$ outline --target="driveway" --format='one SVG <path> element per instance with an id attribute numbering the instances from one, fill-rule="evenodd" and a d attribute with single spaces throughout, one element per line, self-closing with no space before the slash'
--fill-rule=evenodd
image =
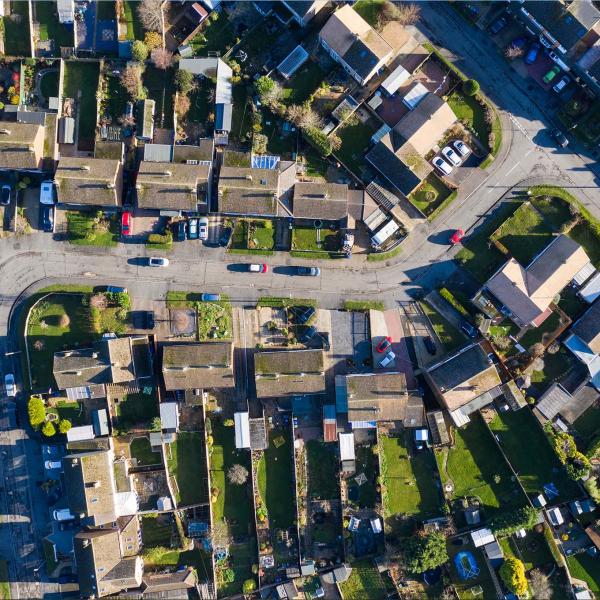
<path id="1" fill-rule="evenodd" d="M 371 343 L 369 333 L 368 315 L 364 313 L 348 312 L 335 310 L 331 311 L 332 357 L 334 364 L 334 371 L 336 375 L 340 374 L 365 372 L 370 370 L 369 362 L 371 362 Z"/>

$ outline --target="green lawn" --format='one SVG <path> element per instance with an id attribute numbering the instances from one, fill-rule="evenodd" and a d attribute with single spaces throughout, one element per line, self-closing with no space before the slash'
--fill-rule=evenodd
<path id="1" fill-rule="evenodd" d="M 386 488 L 386 501 L 384 505 L 386 516 L 399 515 L 413 516 L 420 520 L 440 515 L 440 497 L 438 489 L 432 480 L 436 470 L 435 458 L 430 451 L 415 452 L 411 458 L 407 449 L 411 443 L 409 432 L 404 435 L 396 437 L 380 436 L 380 459 L 384 472 L 382 474 Z"/>
<path id="2" fill-rule="evenodd" d="M 91 329 L 88 307 L 82 306 L 83 294 L 52 294 L 42 301 L 31 311 L 27 333 L 27 341 L 31 365 L 32 389 L 47 389 L 56 386 L 52 372 L 53 358 L 54 352 L 64 350 L 77 346 L 87 346 L 95 337 Z M 65 319 L 61 320 L 65 314 L 69 318 Z"/>
<path id="3" fill-rule="evenodd" d="M 293 154 L 296 150 L 299 137 L 297 132 L 283 131 L 284 121 L 267 110 L 265 108 L 262 112 L 263 117 L 262 126 L 262 134 L 268 138 L 267 149 L 267 154 L 277 155 L 283 158 L 291 159 Z"/>
<path id="4" fill-rule="evenodd" d="M 138 17 L 137 8 L 140 3 L 136 0 L 123 0 L 123 5 L 124 17 L 127 24 L 127 40 L 144 40 L 144 30 Z"/>
<path id="5" fill-rule="evenodd" d="M 371 142 L 371 138 L 378 129 L 377 124 L 373 121 L 368 121 L 365 123 L 360 122 L 355 125 L 348 125 L 336 131 L 342 142 L 341 148 L 334 153 L 347 167 L 357 175 L 360 175 L 364 161 L 364 156 Z"/>
<path id="6" fill-rule="evenodd" d="M 126 108 L 126 104 L 130 99 L 128 94 L 124 87 L 121 85 L 120 80 L 117 76 L 109 75 L 107 76 L 108 84 L 108 111 L 112 118 L 114 123 L 117 123 L 120 118 L 124 115 Z"/>
<path id="7" fill-rule="evenodd" d="M 376 567 L 372 561 L 367 559 L 363 559 L 351 563 L 352 571 L 348 580 L 339 584 L 340 589 L 344 600 L 384 600 L 387 596 L 384 584 Z"/>
<path id="8" fill-rule="evenodd" d="M 0 600 L 10 600 L 11 596 L 9 578 L 7 561 L 3 559 L 0 559 Z"/>
<path id="9" fill-rule="evenodd" d="M 519 340 L 520 344 L 527 349 L 533 346 L 534 344 L 547 342 L 549 337 L 560 325 L 560 316 L 557 311 L 553 311 L 552 314 L 547 317 L 539 327 L 534 327 L 528 330 Z"/>
<path id="10" fill-rule="evenodd" d="M 591 447 L 594 441 L 598 438 L 600 430 L 600 408 L 596 405 L 592 405 L 573 423 L 573 427 L 583 439 L 585 449 Z"/>
<path id="11" fill-rule="evenodd" d="M 456 546 L 449 542 L 447 545 L 448 554 L 450 558 L 449 565 L 449 572 L 452 583 L 460 600 L 470 600 L 477 599 L 486 600 L 496 598 L 497 596 L 489 571 L 485 563 L 485 559 L 480 549 L 473 546 L 470 542 L 466 545 Z M 476 577 L 465 580 L 458 574 L 454 560 L 454 556 L 460 551 L 467 551 L 473 554 L 479 569 L 479 573 Z M 470 590 L 476 590 L 479 586 L 482 590 L 475 594 Z"/>
<path id="12" fill-rule="evenodd" d="M 568 203 L 565 202 L 559 199 L 554 199 L 544 196 L 539 196 L 531 198 L 531 203 L 536 210 L 543 215 L 546 222 L 554 231 L 559 232 L 564 224 L 568 222 L 572 219 Z"/>
<path id="13" fill-rule="evenodd" d="M 4 49 L 6 56 L 23 57 L 31 57 L 29 19 L 29 5 L 27 1 L 23 0 L 13 0 L 10 4 L 10 14 L 17 17 L 14 21 L 10 16 L 4 16 Z M 7 9 L 6 14 L 9 14 Z"/>
<path id="14" fill-rule="evenodd" d="M 251 127 L 250 110 L 248 106 L 248 90 L 246 85 L 242 83 L 233 86 L 233 99 L 232 122 L 230 138 L 235 141 L 242 142 L 249 138 L 251 133 Z"/>
<path id="15" fill-rule="evenodd" d="M 73 26 L 68 26 L 60 23 L 57 14 L 57 6 L 55 1 L 43 0 L 37 0 L 35 3 L 35 15 L 39 25 L 39 29 L 40 41 L 55 40 L 53 56 L 60 56 L 60 47 L 74 47 L 74 33 Z"/>
<path id="16" fill-rule="evenodd" d="M 208 116 L 212 109 L 212 105 L 209 101 L 209 92 L 215 87 L 211 80 L 203 78 L 201 80 L 196 82 L 198 86 L 189 94 L 190 102 L 190 109 L 187 116 L 188 121 L 203 123 L 207 123 Z"/>
<path id="17" fill-rule="evenodd" d="M 159 570 L 165 568 L 174 571 L 176 567 L 187 566 L 192 566 L 196 571 L 200 582 L 212 581 L 212 570 L 211 555 L 198 548 L 187 551 L 182 551 L 179 549 L 165 549 L 162 547 L 147 547 L 143 552 L 144 566 L 152 570 L 154 569 Z"/>
<path id="18" fill-rule="evenodd" d="M 157 396 L 154 388 L 150 394 L 144 394 L 143 392 L 127 395 L 124 399 L 120 400 L 116 407 L 116 412 L 118 419 L 118 426 L 120 430 L 127 430 L 137 425 L 149 425 L 153 418 L 159 416 L 159 409 Z"/>
<path id="19" fill-rule="evenodd" d="M 306 166 L 306 173 L 309 177 L 318 179 L 321 178 L 325 180 L 329 163 L 314 150 L 309 145 L 304 152 L 304 158 Z"/>
<path id="20" fill-rule="evenodd" d="M 301 104 L 309 98 L 318 88 L 320 84 L 324 79 L 326 74 L 315 62 L 308 60 L 293 76 L 286 84 L 284 88 L 284 103 L 288 105 L 295 104 Z"/>
<path id="21" fill-rule="evenodd" d="M 569 571 L 572 577 L 586 581 L 590 589 L 596 597 L 600 592 L 600 558 L 591 556 L 585 552 L 579 554 L 573 555 L 566 558 Z"/>
<path id="22" fill-rule="evenodd" d="M 465 336 L 436 311 L 424 302 L 419 302 L 421 308 L 430 321 L 433 328 L 439 338 L 445 349 L 449 352 L 457 349 L 465 344 L 466 340 Z"/>
<path id="23" fill-rule="evenodd" d="M 175 87 L 174 80 L 175 68 L 170 68 L 165 70 L 161 70 L 152 65 L 147 65 L 144 71 L 142 79 L 144 86 L 148 89 L 148 99 L 154 99 L 156 103 L 155 118 L 155 122 L 158 127 L 163 127 L 169 129 L 173 128 L 174 101 Z"/>
<path id="24" fill-rule="evenodd" d="M 232 236 L 229 252 L 234 253 L 264 255 L 272 255 L 275 243 L 275 230 L 273 221 L 253 220 L 237 219 Z"/>
<path id="25" fill-rule="evenodd" d="M 336 258 L 340 256 L 340 246 L 341 242 L 339 232 L 323 228 L 318 230 L 313 227 L 295 227 L 292 231 L 292 241 L 291 245 L 292 255 L 300 257 L 304 256 L 318 258 Z"/>
<path id="26" fill-rule="evenodd" d="M 43 75 L 40 83 L 40 87 L 42 94 L 47 100 L 51 97 L 55 97 L 58 96 L 59 72 L 58 69 L 54 71 L 50 71 Z"/>
<path id="27" fill-rule="evenodd" d="M 94 139 L 97 117 L 96 95 L 98 87 L 99 73 L 99 62 L 93 62 L 71 61 L 64 61 L 64 72 L 63 93 L 64 97 L 79 99 L 78 112 L 79 138 L 89 141 Z M 81 98 L 78 97 L 81 92 Z"/>
<path id="28" fill-rule="evenodd" d="M 232 313 L 231 304 L 227 301 L 223 300 L 219 302 L 202 302 L 197 304 L 198 330 L 199 340 L 203 341 L 229 339 L 233 337 L 232 324 Z"/>
<path id="29" fill-rule="evenodd" d="M 353 7 L 372 27 L 376 27 L 378 23 L 378 19 L 382 6 L 384 5 L 386 0 L 358 0 Z"/>
<path id="30" fill-rule="evenodd" d="M 168 474 L 175 479 L 178 491 L 175 492 L 178 506 L 184 506 L 208 501 L 208 492 L 206 484 L 205 455 L 205 445 L 201 434 L 194 432 L 187 432 L 179 431 L 176 441 L 168 445 L 167 452 Z"/>
<path id="31" fill-rule="evenodd" d="M 472 415 L 471 421 L 467 426 L 454 430 L 455 444 L 452 448 L 443 448 L 435 453 L 443 485 L 450 479 L 454 485 L 453 498 L 469 497 L 474 496 L 479 498 L 488 517 L 498 510 L 508 510 L 511 506 L 519 507 L 525 504 L 526 500 L 518 484 L 512 481 L 512 473 L 494 442 L 480 415 Z M 444 460 L 447 455 L 447 463 L 444 467 Z"/>
<path id="32" fill-rule="evenodd" d="M 553 239 L 552 231 L 540 213 L 529 204 L 523 203 L 510 218 L 506 220 L 494 234 L 491 239 L 499 242 L 507 248 L 511 255 L 523 266 L 527 266 L 535 256 L 541 252 Z"/>
<path id="33" fill-rule="evenodd" d="M 523 486 L 528 494 L 534 494 L 543 493 L 543 485 L 553 482 L 558 489 L 560 496 L 555 502 L 565 502 L 581 495 L 578 486 L 567 475 L 532 413 L 528 408 L 517 411 L 498 414 L 490 424 L 490 427 L 497 437 L 509 461 L 518 475 Z M 531 452 L 531 448 L 535 448 L 535 452 Z"/>
<path id="34" fill-rule="evenodd" d="M 212 13 L 210 20 L 205 21 L 205 25 L 202 30 L 190 42 L 196 56 L 207 56 L 209 52 L 219 51 L 222 55 L 232 46 L 235 41 L 235 33 L 230 23 L 227 14 L 223 11 Z"/>
<path id="35" fill-rule="evenodd" d="M 511 542 L 517 547 L 524 563 L 526 571 L 536 568 L 542 568 L 550 563 L 555 562 L 544 534 L 532 530 L 527 532 L 526 538 L 511 538 Z"/>
<path id="36" fill-rule="evenodd" d="M 60 419 L 66 419 L 70 421 L 73 426 L 83 425 L 87 423 L 84 422 L 83 405 L 76 401 L 58 401 L 55 407 L 47 409 L 47 413 L 54 413 L 58 415 Z"/>
<path id="37" fill-rule="evenodd" d="M 269 432 L 269 447 L 264 452 L 260 459 L 257 472 L 259 492 L 268 513 L 270 529 L 287 529 L 293 526 L 296 518 L 295 496 L 292 454 L 293 452 L 291 430 L 287 429 L 274 429 Z M 277 447 L 275 442 L 283 437 L 284 443 Z"/>
<path id="38" fill-rule="evenodd" d="M 256 551 L 255 542 L 243 544 L 234 544 L 230 545 L 229 550 L 230 554 L 229 559 L 225 566 L 233 571 L 235 579 L 231 582 L 225 581 L 223 577 L 224 568 L 217 567 L 216 571 L 217 577 L 217 589 L 219 598 L 232 596 L 241 593 L 243 586 L 243 582 L 247 579 L 252 579 L 256 580 L 256 576 L 252 573 L 252 567 L 257 564 Z"/>
<path id="39" fill-rule="evenodd" d="M 451 194 L 451 190 L 446 186 L 442 180 L 432 172 L 415 191 L 407 197 L 411 203 L 427 216 L 433 213 Z"/>
<path id="40" fill-rule="evenodd" d="M 544 386 L 549 386 L 552 382 L 556 381 L 566 374 L 577 365 L 577 361 L 571 353 L 561 346 L 559 352 L 555 354 L 545 353 L 543 359 L 545 368 L 541 371 L 533 371 L 531 378 L 532 383 L 542 384 Z"/>
<path id="41" fill-rule="evenodd" d="M 119 233 L 117 219 L 113 216 L 104 216 L 99 220 L 95 212 L 73 211 L 67 211 L 66 215 L 67 219 L 67 230 L 69 242 L 74 245 L 111 247 L 117 245 Z"/>
<path id="42" fill-rule="evenodd" d="M 307 468 L 308 474 L 308 494 L 309 498 L 336 499 L 339 497 L 339 460 L 333 446 L 316 440 L 311 440 L 306 443 Z"/>
<path id="43" fill-rule="evenodd" d="M 490 128 L 485 119 L 485 109 L 476 101 L 474 97 L 465 96 L 458 88 L 448 97 L 448 103 L 457 117 L 459 121 L 465 121 L 474 130 L 477 137 L 482 144 L 487 147 L 488 143 L 488 133 Z"/>
<path id="44" fill-rule="evenodd" d="M 152 450 L 148 437 L 140 437 L 132 440 L 130 444 L 130 451 L 131 457 L 137 459 L 137 466 L 143 466 L 161 464 L 162 462 L 161 453 Z"/>
<path id="45" fill-rule="evenodd" d="M 356 446 L 356 475 L 364 473 L 368 481 L 359 487 L 352 477 L 348 482 L 348 488 L 358 488 L 358 499 L 357 503 L 360 508 L 374 508 L 377 504 L 379 499 L 379 495 L 376 488 L 376 482 L 378 471 L 377 458 L 372 451 L 373 446 Z"/>
<path id="46" fill-rule="evenodd" d="M 142 541 L 144 546 L 159 547 L 163 547 L 170 548 L 173 528 L 171 521 L 172 515 L 164 515 L 150 514 L 142 516 L 141 528 L 142 532 Z"/>

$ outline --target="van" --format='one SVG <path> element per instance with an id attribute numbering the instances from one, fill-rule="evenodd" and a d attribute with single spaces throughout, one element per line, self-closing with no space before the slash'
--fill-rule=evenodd
<path id="1" fill-rule="evenodd" d="M 67 507 L 62 509 L 58 509 L 53 511 L 53 519 L 59 522 L 71 521 L 75 519 L 75 517 Z"/>

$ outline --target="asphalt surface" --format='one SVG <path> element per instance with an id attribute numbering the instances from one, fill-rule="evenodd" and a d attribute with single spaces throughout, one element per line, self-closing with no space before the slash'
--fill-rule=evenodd
<path id="1" fill-rule="evenodd" d="M 19 382 L 20 361 L 18 353 L 17 330 L 8 328 L 11 309 L 25 289 L 25 294 L 53 282 L 125 285 L 137 299 L 163 299 L 169 290 L 224 292 L 239 306 L 252 303 L 263 295 L 316 298 L 324 308 L 339 307 L 345 298 L 383 300 L 389 308 L 408 301 L 418 289 L 429 289 L 456 270 L 447 242 L 450 232 L 459 227 L 468 232 L 510 189 L 523 183 L 556 183 L 576 194 L 593 214 L 600 217 L 600 195 L 597 163 L 576 152 L 580 149 L 573 145 L 557 150 L 548 132 L 554 125 L 548 118 L 551 107 L 546 99 L 511 69 L 486 34 L 470 26 L 443 2 L 421 4 L 422 20 L 415 35 L 434 39 L 468 76 L 476 78 L 502 112 L 504 148 L 487 173 L 476 173 L 464 184 L 456 201 L 433 223 L 417 227 L 403 244 L 402 255 L 386 263 L 359 263 L 355 261 L 321 261 L 321 277 L 297 277 L 284 268 L 302 262 L 280 253 L 268 259 L 269 264 L 283 268 L 262 275 L 243 273 L 230 268 L 231 263 L 250 262 L 250 257 L 226 255 L 223 249 L 187 242 L 175 245 L 169 256 L 171 263 L 167 268 L 145 268 L 135 259 L 148 254 L 143 245 L 129 244 L 107 249 L 78 247 L 56 241 L 44 233 L 0 240 L 0 351 L 4 356 L 1 371 L 15 373 Z M 50 597 L 58 593 L 58 585 L 48 582 L 43 573 L 41 539 L 46 531 L 49 510 L 35 483 L 41 464 L 38 443 L 24 430 L 16 427 L 12 405 L 3 398 L 0 415 L 2 498 L 3 524 L 0 533 L 0 552 L 9 562 L 13 598 Z M 25 418 L 24 397 L 19 398 L 21 419 Z"/>

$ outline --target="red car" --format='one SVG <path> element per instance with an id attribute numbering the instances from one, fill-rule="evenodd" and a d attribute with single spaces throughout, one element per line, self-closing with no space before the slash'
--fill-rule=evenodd
<path id="1" fill-rule="evenodd" d="M 129 211 L 124 211 L 121 216 L 121 229 L 122 235 L 127 236 L 131 235 L 132 231 L 131 222 L 132 216 Z"/>
<path id="2" fill-rule="evenodd" d="M 392 341 L 393 340 L 389 337 L 385 337 L 376 347 L 376 351 L 380 353 L 383 353 L 391 349 Z"/>
<path id="3" fill-rule="evenodd" d="M 461 229 L 457 229 L 450 238 L 449 242 L 451 243 L 449 244 L 455 245 L 459 243 L 462 239 L 464 236 L 464 231 Z"/>

